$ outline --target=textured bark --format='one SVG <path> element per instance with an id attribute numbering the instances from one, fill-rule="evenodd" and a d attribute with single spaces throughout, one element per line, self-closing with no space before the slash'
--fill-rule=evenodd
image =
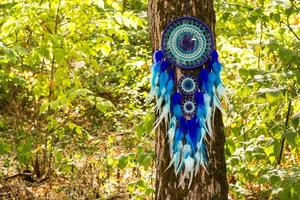
<path id="1" fill-rule="evenodd" d="M 207 166 L 208 174 L 202 167 L 198 172 L 197 176 L 193 178 L 193 182 L 189 190 L 187 187 L 187 179 L 184 186 L 178 187 L 179 181 L 179 177 L 176 177 L 173 166 L 166 170 L 170 162 L 169 145 L 167 144 L 166 135 L 163 128 L 157 132 L 156 139 L 156 200 L 207 200 L 214 199 L 219 200 L 224 200 L 228 199 L 228 185 L 226 175 L 226 166 L 224 152 L 224 144 L 225 140 L 222 116 L 219 110 L 216 110 L 214 117 L 213 136 L 207 144 L 210 163 L 208 167 Z M 148 13 L 150 29 L 150 33 L 153 46 L 153 50 L 160 49 L 161 38 L 164 27 L 173 20 L 186 14 L 185 0 L 149 0 L 148 9 Z M 209 26 L 214 34 L 215 18 L 215 13 L 213 7 L 213 0 L 189 0 L 188 7 L 188 14 L 197 17 Z M 181 70 L 176 70 L 177 77 L 180 76 Z"/>

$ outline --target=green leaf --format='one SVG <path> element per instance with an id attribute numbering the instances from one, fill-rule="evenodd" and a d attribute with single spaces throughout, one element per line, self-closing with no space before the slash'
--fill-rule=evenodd
<path id="1" fill-rule="evenodd" d="M 291 121 L 293 125 L 296 130 L 299 129 L 300 114 L 300 111 L 296 113 L 292 116 Z"/>
<path id="2" fill-rule="evenodd" d="M 131 193 L 133 193 L 135 189 L 136 185 L 135 183 L 129 183 L 127 186 L 128 191 Z"/>
<path id="3" fill-rule="evenodd" d="M 102 45 L 100 51 L 101 49 L 101 53 L 105 56 L 108 56 L 110 54 L 111 50 L 111 46 L 107 43 L 106 43 Z"/>
<path id="4" fill-rule="evenodd" d="M 147 155 L 143 160 L 143 165 L 146 171 L 148 169 L 152 162 L 152 157 L 149 155 Z"/>
<path id="5" fill-rule="evenodd" d="M 105 101 L 100 101 L 102 102 L 97 102 L 96 104 L 96 108 L 103 113 L 107 113 L 106 112 L 109 106 Z"/>
<path id="6" fill-rule="evenodd" d="M 258 180 L 258 183 L 261 184 L 267 183 L 268 182 L 270 177 L 269 176 L 268 174 L 266 174 L 262 175 Z"/>
<path id="7" fill-rule="evenodd" d="M 122 169 L 123 169 L 127 166 L 128 162 L 128 157 L 126 156 L 121 156 L 118 161 L 118 166 Z"/>
<path id="8" fill-rule="evenodd" d="M 0 155 L 3 155 L 7 153 L 11 150 L 10 147 L 4 140 L 0 139 Z"/>
<path id="9" fill-rule="evenodd" d="M 293 51 L 290 50 L 286 48 L 282 47 L 280 48 L 279 49 L 278 54 L 280 58 L 285 64 L 290 63 L 291 60 L 293 56 Z"/>
<path id="10" fill-rule="evenodd" d="M 289 129 L 285 132 L 284 136 L 286 139 L 288 143 L 289 144 L 293 147 L 297 146 L 296 145 L 296 141 L 297 133 L 294 132 L 290 129 Z"/>
<path id="11" fill-rule="evenodd" d="M 72 22 L 71 21 L 68 25 L 68 27 L 71 33 L 74 33 L 76 30 L 76 24 Z"/>
<path id="12" fill-rule="evenodd" d="M 281 183 L 281 180 L 279 176 L 277 175 L 273 175 L 269 178 L 270 184 L 274 186 L 276 184 Z"/>
<path id="13" fill-rule="evenodd" d="M 242 68 L 238 70 L 240 77 L 245 81 L 249 78 L 250 74 L 249 70 Z"/>
<path id="14" fill-rule="evenodd" d="M 59 48 L 55 48 L 53 51 L 54 57 L 57 64 L 62 64 L 64 61 L 65 57 L 65 53 L 63 49 Z"/>

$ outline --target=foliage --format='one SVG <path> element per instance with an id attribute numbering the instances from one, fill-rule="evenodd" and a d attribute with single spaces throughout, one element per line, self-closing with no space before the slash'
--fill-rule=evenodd
<path id="1" fill-rule="evenodd" d="M 102 198 L 117 190 L 123 189 L 117 185 L 126 183 L 126 178 L 114 178 L 123 174 L 131 174 L 130 181 L 138 182 L 139 187 L 131 187 L 129 191 L 139 198 L 145 193 L 153 193 L 148 183 L 142 182 L 143 177 L 138 174 L 150 174 L 139 172 L 144 168 L 148 170 L 153 158 L 153 148 L 140 149 L 137 138 L 143 136 L 134 134 L 132 127 L 141 120 L 141 115 L 145 113 L 144 98 L 147 94 L 148 86 L 147 76 L 148 72 L 148 58 L 150 50 L 150 46 L 146 29 L 147 24 L 145 11 L 146 1 L 105 1 L 86 0 L 66 1 L 62 0 L 48 1 L 7 1 L 1 2 L 0 64 L 1 62 L 0 79 L 1 130 L 0 153 L 4 158 L 6 165 L 2 166 L 1 175 L 5 176 L 9 175 L 9 169 L 13 168 L 19 172 L 28 171 L 32 173 L 37 182 L 41 182 L 43 178 L 56 175 L 65 176 L 72 183 L 63 185 L 57 189 L 63 194 L 68 194 L 74 198 L 80 198 L 83 194 L 91 198 L 98 196 Z M 87 179 L 87 175 L 91 176 L 90 181 L 95 180 L 97 184 L 84 190 L 82 195 L 80 192 Z M 93 170 L 91 175 L 84 171 L 89 169 Z M 144 146 L 151 145 L 146 140 Z"/>
<path id="2" fill-rule="evenodd" d="M 149 88 L 149 67 L 151 63 L 151 50 L 146 13 L 147 1 L 127 0 L 55 0 L 51 1 L 37 0 L 3 0 L 0 5 L 0 178 L 8 177 L 14 174 L 31 172 L 30 179 L 23 177 L 27 182 L 43 183 L 47 180 L 51 187 L 53 198 L 68 198 L 111 199 L 115 198 L 150 199 L 154 193 L 154 135 L 150 133 L 154 117 L 145 101 Z M 226 154 L 230 195 L 234 199 L 300 199 L 300 159 L 299 154 L 300 132 L 299 122 L 300 118 L 300 49 L 300 27 L 299 3 L 292 0 L 216 0 L 215 7 L 217 18 L 216 30 L 218 47 L 224 67 L 223 76 L 224 82 L 230 93 L 230 105 L 226 107 L 228 115 L 224 117 L 226 128 Z M 277 165 L 281 149 L 283 136 L 285 140 L 281 165 Z M 44 197 L 50 189 L 43 185 L 45 192 L 34 191 L 40 197 Z"/>
<path id="3" fill-rule="evenodd" d="M 300 136 L 299 117 L 296 113 L 300 110 L 300 100 L 299 96 L 300 74 L 299 28 L 300 24 L 299 3 L 295 1 L 283 1 L 279 0 L 273 1 L 250 1 L 234 1 L 228 0 L 224 1 L 217 1 L 216 6 L 217 14 L 217 26 L 218 44 L 225 67 L 224 76 L 225 82 L 231 92 L 231 104 L 228 108 L 228 115 L 225 119 L 227 132 L 226 151 L 228 169 L 232 196 L 238 199 L 248 196 L 257 199 L 299 199 L 300 184 L 299 169 L 299 153 Z M 279 167 L 278 162 L 283 136 L 286 144 L 283 149 L 284 155 Z M 292 110 L 288 113 L 289 102 Z M 288 115 L 288 122 L 286 117 Z"/>

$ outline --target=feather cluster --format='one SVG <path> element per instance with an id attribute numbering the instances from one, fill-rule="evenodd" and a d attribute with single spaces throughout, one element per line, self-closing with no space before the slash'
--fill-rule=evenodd
<path id="1" fill-rule="evenodd" d="M 189 179 L 189 188 L 195 175 L 196 176 L 201 166 L 207 171 L 207 166 L 209 162 L 209 157 L 206 144 L 209 138 L 213 136 L 213 117 L 216 108 L 225 113 L 220 102 L 221 97 L 225 95 L 225 89 L 221 81 L 220 75 L 222 67 L 218 59 L 218 54 L 215 50 L 212 52 L 208 62 L 208 67 L 200 70 L 197 79 L 198 89 L 193 93 L 193 98 L 196 103 L 196 110 L 194 116 L 185 116 L 182 106 L 184 96 L 175 88 L 176 84 L 174 69 L 164 57 L 163 52 L 159 50 L 154 53 L 153 58 L 153 63 L 151 77 L 151 89 L 147 101 L 156 100 L 155 110 L 157 111 L 158 116 L 154 124 L 153 130 L 157 129 L 162 122 L 166 128 L 167 138 L 171 160 L 168 169 L 173 165 L 175 174 L 180 176 L 179 185 L 183 184 L 185 179 Z"/>

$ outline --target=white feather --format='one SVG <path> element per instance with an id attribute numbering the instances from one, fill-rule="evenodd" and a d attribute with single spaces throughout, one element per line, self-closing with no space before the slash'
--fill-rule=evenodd
<path id="1" fill-rule="evenodd" d="M 224 87 L 222 84 L 219 84 L 216 89 L 216 93 L 218 97 L 218 98 L 222 98 L 225 94 L 226 89 Z"/>
<path id="2" fill-rule="evenodd" d="M 164 100 L 164 96 L 162 95 L 157 99 L 156 103 L 155 107 L 154 107 L 157 112 L 158 110 L 158 113 L 161 113 L 163 100 Z"/>
<path id="3" fill-rule="evenodd" d="M 204 155 L 200 154 L 200 163 L 207 173 L 208 173 L 208 171 L 206 167 L 206 162 L 205 164 L 203 156 Z"/>
<path id="4" fill-rule="evenodd" d="M 152 87 L 146 99 L 146 103 L 150 103 L 155 97 L 157 102 L 157 95 L 159 88 L 158 84 L 159 80 L 159 76 L 158 74 L 155 78 L 155 86 L 153 89 Z"/>
<path id="5" fill-rule="evenodd" d="M 212 136 L 213 131 L 212 128 L 212 119 L 211 121 L 212 113 L 212 109 L 210 106 L 207 108 L 207 112 L 206 121 L 208 129 L 208 133 L 210 136 L 211 138 Z"/>
<path id="6" fill-rule="evenodd" d="M 181 159 L 180 164 L 176 172 L 177 175 L 179 173 L 179 169 L 182 169 L 183 165 L 184 165 L 185 159 L 189 153 L 190 155 L 191 153 L 191 146 L 187 144 L 185 144 L 182 149 Z"/>
<path id="7" fill-rule="evenodd" d="M 161 123 L 163 119 L 164 121 L 164 118 L 166 122 L 168 120 L 169 106 L 170 108 L 169 104 L 165 104 L 163 107 L 162 112 L 155 122 L 154 123 L 154 127 L 152 131 L 155 131 Z"/>
<path id="8" fill-rule="evenodd" d="M 206 120 L 208 131 L 208 133 L 211 137 L 212 135 L 212 126 L 211 121 L 212 111 L 212 107 L 210 106 L 211 100 L 211 98 L 209 94 L 207 93 L 205 93 L 204 96 L 205 107 L 207 111 Z"/>
<path id="9" fill-rule="evenodd" d="M 204 141 L 204 139 L 206 135 L 206 130 L 203 128 L 201 128 L 201 137 L 198 143 L 197 144 L 197 150 L 198 152 L 201 146 Z"/>
<path id="10" fill-rule="evenodd" d="M 157 85 L 156 87 L 152 88 L 151 89 L 147 97 L 146 98 L 146 103 L 150 103 L 155 97 L 157 100 L 157 95 L 159 88 Z"/>
<path id="11" fill-rule="evenodd" d="M 194 154 L 196 155 L 194 156 L 196 161 L 195 164 L 195 169 L 194 176 L 196 176 L 198 171 L 200 167 L 200 161 L 201 157 L 200 159 L 200 154 L 198 151 Z"/>
<path id="12" fill-rule="evenodd" d="M 168 132 L 167 135 L 168 133 L 168 141 L 170 148 L 170 156 L 174 155 L 173 154 L 173 141 L 176 129 L 176 127 L 171 127 Z"/>
<path id="13" fill-rule="evenodd" d="M 226 113 L 222 107 L 221 103 L 220 102 L 220 101 L 216 95 L 214 95 L 213 100 L 213 105 L 217 107 L 222 113 L 224 115 L 226 115 Z"/>
<path id="14" fill-rule="evenodd" d="M 227 90 L 221 83 L 219 86 L 218 84 L 216 91 L 219 98 L 224 97 L 224 98 L 226 105 L 230 105 L 229 99 L 227 95 Z"/>
<path id="15" fill-rule="evenodd" d="M 203 127 L 204 128 L 206 132 L 210 132 L 209 131 L 205 123 L 206 123 L 206 119 L 204 117 L 200 117 L 200 121 L 199 119 L 201 127 Z"/>
<path id="16" fill-rule="evenodd" d="M 189 156 L 185 159 L 184 164 L 184 169 L 185 167 L 183 175 L 182 174 L 181 179 L 179 185 L 179 186 L 184 182 L 185 178 L 189 178 L 189 180 L 190 178 L 188 187 L 189 189 L 192 182 L 194 171 L 195 164 L 195 160 L 190 156 Z"/>
<path id="17" fill-rule="evenodd" d="M 173 163 L 174 165 L 174 169 L 176 176 L 177 174 L 177 169 L 180 163 L 180 156 L 182 149 L 183 145 L 181 141 L 180 140 L 177 144 L 177 147 L 176 147 L 178 150 L 175 154 L 171 156 L 171 160 L 169 165 L 166 170 L 172 166 Z"/>

